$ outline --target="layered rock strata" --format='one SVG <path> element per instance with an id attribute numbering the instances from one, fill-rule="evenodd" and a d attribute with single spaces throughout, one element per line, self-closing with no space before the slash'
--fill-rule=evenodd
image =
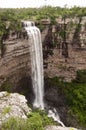
<path id="1" fill-rule="evenodd" d="M 30 59 L 29 48 L 29 44 L 28 40 L 24 39 L 9 39 L 3 42 L 5 50 L 3 57 L 0 57 L 0 87 L 6 80 L 10 80 L 15 87 L 16 85 L 17 83 L 18 85 L 19 80 L 20 80 L 24 77 L 25 77 L 29 76 L 30 72 Z"/>

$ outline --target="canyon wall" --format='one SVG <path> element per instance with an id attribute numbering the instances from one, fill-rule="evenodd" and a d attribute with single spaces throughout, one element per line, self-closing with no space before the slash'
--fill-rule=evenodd
<path id="1" fill-rule="evenodd" d="M 0 54 L 0 86 L 6 81 L 10 81 L 10 82 L 15 88 L 16 84 L 17 86 L 19 82 L 22 78 L 27 77 L 28 77 L 29 74 L 30 76 L 30 69 L 31 71 L 30 66 L 31 68 L 30 64 L 30 60 L 29 47 L 29 43 L 27 39 L 17 39 L 14 37 L 10 37 L 10 38 L 3 42 L 4 47 L 5 51 L 3 56 L 2 58 Z"/>
<path id="2" fill-rule="evenodd" d="M 56 25 L 47 25 L 45 30 L 42 31 L 43 42 L 44 54 L 44 62 L 45 72 L 45 76 L 49 77 L 53 77 L 58 76 L 62 79 L 68 81 L 70 81 L 76 77 L 76 72 L 77 70 L 86 69 L 86 17 L 82 17 L 84 18 L 65 19 L 65 21 L 61 19 L 57 19 L 57 21 Z M 45 39 L 44 37 L 45 35 Z"/>
<path id="3" fill-rule="evenodd" d="M 57 23 L 55 25 L 51 25 L 49 21 L 49 23 L 45 21 L 45 22 L 40 23 L 40 25 L 43 25 L 43 29 L 41 30 L 43 46 L 44 58 L 44 69 L 45 77 L 53 77 L 58 76 L 62 78 L 63 80 L 70 81 L 75 78 L 76 74 L 76 71 L 79 69 L 86 69 L 86 21 L 86 17 L 85 17 L 81 19 L 78 19 L 80 18 L 70 21 L 70 19 L 66 19 L 65 24 L 63 20 L 61 19 L 57 19 Z M 30 45 L 27 38 L 26 39 L 24 38 L 17 39 L 14 34 L 14 36 L 10 36 L 8 40 L 3 41 L 3 43 L 5 51 L 3 57 L 1 55 L 1 51 L 0 54 L 0 87 L 5 81 L 9 80 L 13 85 L 15 89 L 16 84 L 18 87 L 19 82 L 23 80 L 22 79 L 26 77 L 27 79 L 30 75 L 31 71 L 30 59 L 30 55 L 29 51 Z M 64 27 L 66 27 L 65 29 L 66 35 L 64 38 Z M 75 23 L 77 23 L 77 26 L 75 26 Z M 63 32 L 63 37 L 62 35 Z M 66 44 L 63 43 L 65 42 Z"/>

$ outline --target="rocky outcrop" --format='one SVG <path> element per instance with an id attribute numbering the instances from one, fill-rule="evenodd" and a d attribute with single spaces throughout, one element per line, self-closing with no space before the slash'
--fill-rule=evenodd
<path id="1" fill-rule="evenodd" d="M 17 93 L 8 93 L 4 91 L 2 92 L 0 92 L 0 124 L 8 119 L 8 118 L 13 117 L 27 118 L 27 116 L 31 111 L 32 110 L 28 107 L 27 102 L 27 101 L 24 96 Z"/>

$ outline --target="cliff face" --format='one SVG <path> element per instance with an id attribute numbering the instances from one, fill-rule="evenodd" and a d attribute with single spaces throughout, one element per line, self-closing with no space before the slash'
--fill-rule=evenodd
<path id="1" fill-rule="evenodd" d="M 28 40 L 24 39 L 20 39 L 10 38 L 8 40 L 4 41 L 3 45 L 4 43 L 5 52 L 2 58 L 0 55 L 0 86 L 7 80 L 8 80 L 15 86 L 17 85 L 20 80 L 24 77 L 28 77 L 26 76 L 30 75 L 30 59 L 29 48 L 29 44 Z"/>
<path id="2" fill-rule="evenodd" d="M 86 36 L 85 38 L 86 32 L 86 24 L 85 20 L 86 18 L 82 18 L 82 19 L 78 18 L 78 19 L 69 20 L 71 19 L 66 19 L 65 24 L 63 20 L 61 19 L 57 19 L 58 24 L 54 25 L 46 24 L 46 23 L 43 25 L 44 27 L 41 33 L 42 33 L 43 50 L 44 54 L 44 60 L 45 76 L 54 77 L 54 76 L 58 76 L 65 80 L 70 81 L 76 76 L 76 71 L 79 69 L 86 69 Z M 14 86 L 18 85 L 19 81 L 26 77 L 28 78 L 31 74 L 30 54 L 29 51 L 30 45 L 28 40 L 24 38 L 18 39 L 14 36 L 10 36 L 8 40 L 4 41 L 3 45 L 4 43 L 5 52 L 2 58 L 1 55 L 1 51 L 0 54 L 0 87 L 6 80 L 10 80 L 10 81 Z M 78 25 L 76 26 L 75 27 L 75 22 Z M 65 33 L 64 31 L 65 28 Z"/>
<path id="3" fill-rule="evenodd" d="M 66 19 L 65 21 L 61 19 L 57 19 L 57 22 L 59 22 L 55 25 L 46 26 L 45 30 L 42 31 L 43 40 L 44 58 L 45 76 L 51 77 L 58 76 L 62 78 L 63 80 L 70 81 L 75 78 L 76 74 L 76 71 L 79 69 L 86 69 L 86 20 L 85 22 L 86 17 L 82 17 L 84 18 Z M 45 32 L 45 35 L 44 34 Z M 45 36 L 45 39 L 44 37 Z"/>
<path id="4" fill-rule="evenodd" d="M 72 48 L 71 44 L 69 47 L 69 57 L 65 59 L 64 56 L 63 57 L 61 53 L 62 51 L 63 50 L 56 48 L 51 52 L 54 54 L 50 55 L 49 56 L 47 60 L 45 60 L 46 67 L 45 70 L 45 75 L 48 77 L 53 77 L 57 76 L 64 80 L 69 81 L 70 81 L 76 77 L 76 71 L 79 70 L 86 69 L 86 48 L 81 49 L 79 48 Z"/>
<path id="5" fill-rule="evenodd" d="M 45 24 L 43 29 L 41 33 L 42 35 L 43 48 L 44 56 L 44 71 L 45 77 L 53 77 L 57 76 L 64 80 L 69 81 L 70 81 L 75 78 L 77 69 L 86 69 L 86 21 L 85 23 L 83 18 L 80 22 L 78 18 L 76 21 L 78 28 L 74 27 L 69 28 L 69 23 L 64 24 L 64 21 L 56 25 Z M 30 104 L 31 103 L 34 97 L 34 96 L 31 84 L 31 71 L 30 50 L 29 52 L 30 45 L 30 41 L 24 38 L 18 39 L 14 36 L 13 37 L 9 37 L 9 39 L 3 42 L 5 51 L 3 57 L 1 55 L 1 51 L 0 54 L 0 90 L 4 90 L 3 86 L 2 86 L 5 81 L 9 81 L 9 82 L 13 88 L 12 87 L 13 91 L 14 91 L 21 92 L 20 88 L 21 88 L 23 93 L 27 98 Z M 47 81 L 45 81 L 45 100 L 48 100 L 48 104 L 52 106 L 56 106 L 61 118 L 65 123 L 69 123 L 66 120 L 67 113 L 67 109 L 65 107 L 65 102 L 64 95 L 60 96 L 59 97 L 59 92 L 56 87 L 51 87 L 46 84 Z M 64 26 L 66 26 L 66 30 L 64 35 Z M 82 20 L 82 25 L 81 23 Z"/>

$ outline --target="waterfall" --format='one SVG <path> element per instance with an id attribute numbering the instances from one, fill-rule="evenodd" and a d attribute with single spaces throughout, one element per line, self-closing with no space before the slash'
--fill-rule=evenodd
<path id="1" fill-rule="evenodd" d="M 58 113 L 54 107 L 53 110 L 49 110 L 48 113 L 48 117 L 52 117 L 54 120 L 55 121 L 59 123 L 62 127 L 65 127 L 64 123 L 61 121 L 59 116 Z"/>
<path id="2" fill-rule="evenodd" d="M 42 46 L 41 37 L 40 30 L 35 26 L 34 22 L 28 21 L 24 21 L 25 28 L 27 32 L 30 42 L 30 47 L 31 63 L 31 68 L 32 76 L 31 74 L 32 80 L 33 89 L 35 96 L 35 100 L 34 98 L 33 106 L 39 108 L 44 109 L 43 97 L 44 93 L 44 87 L 43 89 L 44 85 L 44 81 L 43 77 L 44 79 L 43 72 L 43 61 Z"/>
<path id="3" fill-rule="evenodd" d="M 32 78 L 32 83 L 35 96 L 35 101 L 34 99 L 33 105 L 34 107 L 44 109 L 44 104 L 43 100 L 44 92 L 44 82 L 43 67 L 43 61 L 42 46 L 41 37 L 40 30 L 35 26 L 34 22 L 26 21 L 24 21 L 25 28 L 27 32 L 29 39 L 30 47 L 31 63 L 31 68 L 32 72 L 31 70 L 32 74 L 31 76 Z M 48 116 L 53 118 L 54 120 L 55 121 L 56 121 L 64 127 L 66 126 L 61 121 L 57 112 L 55 108 L 54 107 L 53 111 L 51 110 L 47 111 L 49 112 L 48 115 Z"/>

